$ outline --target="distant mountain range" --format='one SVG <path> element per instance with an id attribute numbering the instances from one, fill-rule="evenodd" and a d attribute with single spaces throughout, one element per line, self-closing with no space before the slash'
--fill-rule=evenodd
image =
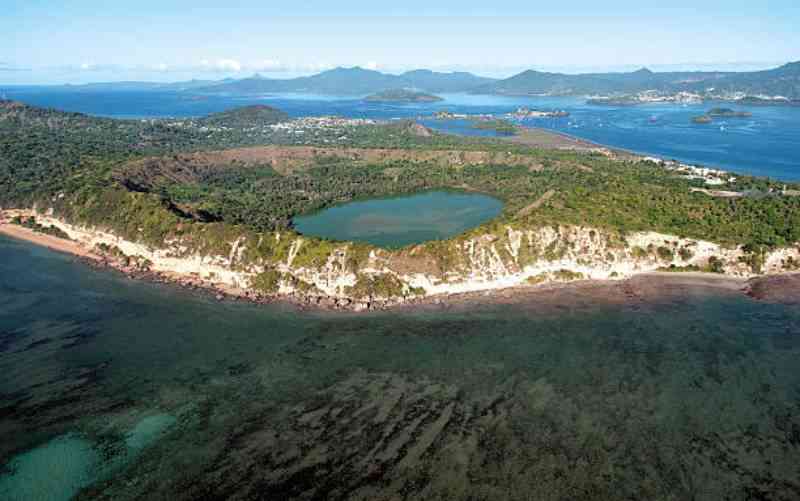
<path id="1" fill-rule="evenodd" d="M 258 75 L 233 82 L 219 83 L 196 89 L 202 92 L 217 92 L 250 94 L 292 92 L 338 95 L 364 95 L 405 88 L 437 93 L 454 92 L 465 92 L 492 83 L 493 79 L 476 76 L 469 73 L 440 73 L 427 70 L 415 70 L 398 75 L 386 74 L 377 71 L 355 68 L 338 68 L 310 76 L 290 79 L 269 79 Z"/>
<path id="2" fill-rule="evenodd" d="M 800 62 L 793 62 L 771 70 L 748 72 L 653 72 L 645 68 L 631 73 L 606 73 L 573 75 L 541 72 L 529 70 L 507 79 L 497 81 L 472 90 L 473 93 L 511 95 L 618 95 L 654 91 L 667 94 L 682 92 L 690 92 L 706 97 L 732 97 L 736 95 L 783 97 L 792 100 L 800 99 Z"/>
<path id="3" fill-rule="evenodd" d="M 565 74 L 529 70 L 505 79 L 493 79 L 462 72 L 446 73 L 427 70 L 416 70 L 396 75 L 357 67 L 332 69 L 315 75 L 288 79 L 274 79 L 256 75 L 244 79 L 204 80 L 170 83 L 125 82 L 92 84 L 69 87 L 76 90 L 162 90 L 207 93 L 243 94 L 300 93 L 353 96 L 362 96 L 400 89 L 432 93 L 465 93 L 519 96 L 546 95 L 596 95 L 613 96 L 628 95 L 651 91 L 664 94 L 687 92 L 706 97 L 732 99 L 744 96 L 781 97 L 795 101 L 800 99 L 800 62 L 793 62 L 770 70 L 747 72 L 653 72 L 645 68 L 633 72 L 619 73 Z"/>

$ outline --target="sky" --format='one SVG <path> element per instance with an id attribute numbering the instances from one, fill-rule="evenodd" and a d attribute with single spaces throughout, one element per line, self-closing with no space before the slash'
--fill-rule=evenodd
<path id="1" fill-rule="evenodd" d="M 448 0 L 432 1 L 405 0 L 387 8 L 383 2 L 312 0 L 285 2 L 242 0 L 231 6 L 217 0 L 139 0 L 135 2 L 98 0 L 3 0 L 0 11 L 0 84 L 79 83 L 126 80 L 175 81 L 193 78 L 213 79 L 248 76 L 257 73 L 277 78 L 308 74 L 338 66 L 358 66 L 394 73 L 421 67 L 445 71 L 464 70 L 490 76 L 509 76 L 525 69 L 569 72 L 630 70 L 645 66 L 654 70 L 685 69 L 761 69 L 800 59 L 800 3 L 796 0 L 763 0 L 759 2 L 672 0 L 667 8 L 640 0 L 590 0 L 477 2 Z"/>

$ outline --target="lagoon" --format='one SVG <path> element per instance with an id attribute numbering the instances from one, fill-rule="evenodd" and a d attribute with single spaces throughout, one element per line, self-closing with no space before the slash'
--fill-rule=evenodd
<path id="1" fill-rule="evenodd" d="M 0 236 L 0 499 L 65 499 L 75 492 L 78 499 L 576 499 L 746 499 L 756 492 L 762 499 L 795 499 L 800 491 L 800 418 L 796 412 L 800 385 L 800 309 L 798 305 L 754 300 L 722 282 L 691 281 L 680 276 L 513 292 L 498 297 L 422 307 L 411 311 L 361 314 L 300 311 L 286 304 L 258 305 L 220 300 L 171 286 L 131 280 L 121 274 L 90 268 L 71 257 Z"/>
<path id="2" fill-rule="evenodd" d="M 363 242 L 386 248 L 398 248 L 427 241 L 445 239 L 455 236 L 492 219 L 501 213 L 503 206 L 501 201 L 483 194 L 452 191 L 433 191 L 407 196 L 356 201 L 322 210 L 315 213 L 293 218 L 294 229 L 303 234 L 331 240 Z"/>

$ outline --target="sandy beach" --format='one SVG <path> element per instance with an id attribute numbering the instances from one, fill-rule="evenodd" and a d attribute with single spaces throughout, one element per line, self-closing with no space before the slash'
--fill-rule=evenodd
<path id="1" fill-rule="evenodd" d="M 75 242 L 61 238 L 41 233 L 36 232 L 30 229 L 14 224 L 4 223 L 0 223 L 0 233 L 11 237 L 27 241 L 47 248 L 55 251 L 72 254 L 81 257 L 100 261 L 101 257 L 89 251 L 79 244 Z"/>

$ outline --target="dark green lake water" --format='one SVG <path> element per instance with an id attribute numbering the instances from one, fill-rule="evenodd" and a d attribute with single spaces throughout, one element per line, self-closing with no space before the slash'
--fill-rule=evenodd
<path id="1" fill-rule="evenodd" d="M 663 279 L 662 284 L 639 282 L 537 291 L 500 304 L 472 303 L 402 312 L 360 315 L 301 312 L 289 306 L 223 302 L 168 286 L 133 281 L 115 273 L 92 269 L 68 257 L 0 236 L 0 499 L 241 499 L 798 499 L 800 495 L 800 307 L 753 301 L 739 292 Z"/>
<path id="2" fill-rule="evenodd" d="M 326 209 L 316 213 L 294 218 L 293 222 L 296 230 L 301 233 L 333 240 L 366 242 L 378 246 L 389 248 L 397 248 L 422 242 L 449 238 L 488 221 L 499 215 L 503 207 L 503 203 L 492 197 L 480 194 L 442 191 L 432 191 L 409 196 L 356 201 Z"/>

